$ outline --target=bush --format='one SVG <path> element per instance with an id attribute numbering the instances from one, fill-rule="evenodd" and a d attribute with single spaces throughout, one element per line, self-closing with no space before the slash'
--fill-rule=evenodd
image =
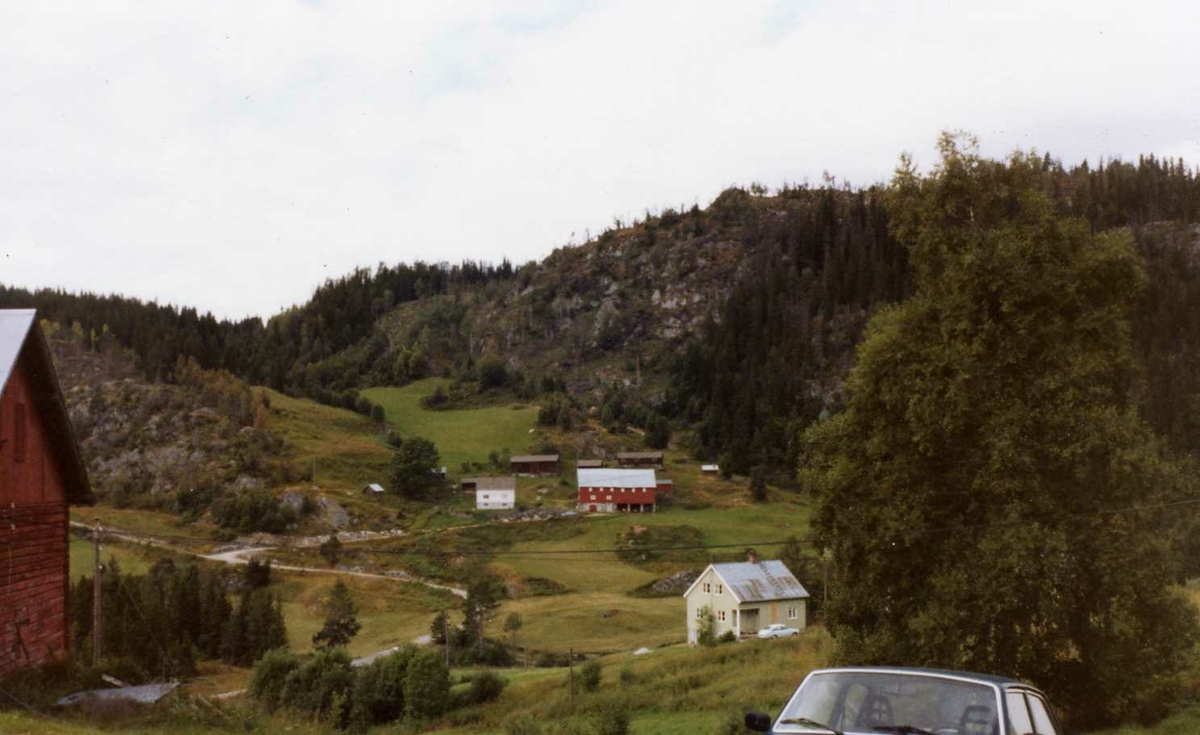
<path id="1" fill-rule="evenodd" d="M 636 676 L 631 662 L 628 662 L 623 665 L 619 673 L 619 680 L 622 685 L 628 686 L 636 682 Z"/>
<path id="2" fill-rule="evenodd" d="M 728 630 L 721 634 L 717 639 L 717 643 L 727 643 L 736 642 L 737 636 L 732 630 Z"/>
<path id="3" fill-rule="evenodd" d="M 436 718 L 446 711 L 450 697 L 449 672 L 439 651 L 425 651 L 417 654 L 408 662 L 404 688 L 405 710 L 409 717 L 420 720 Z"/>
<path id="4" fill-rule="evenodd" d="M 755 467 L 752 471 L 749 490 L 752 500 L 756 502 L 764 502 L 768 499 L 767 474 L 766 468 L 760 465 Z"/>
<path id="5" fill-rule="evenodd" d="M 334 566 L 338 563 L 342 549 L 342 545 L 336 533 L 331 533 L 328 539 L 320 544 L 318 550 L 320 555 L 330 566 Z"/>
<path id="6" fill-rule="evenodd" d="M 371 726 L 391 722 L 402 717 L 405 711 L 404 693 L 408 665 L 417 652 L 415 647 L 406 645 L 389 655 L 375 660 L 369 665 L 360 669 L 354 685 L 350 719 L 352 727 L 357 731 L 364 731 Z"/>
<path id="7" fill-rule="evenodd" d="M 602 678 L 602 670 L 599 661 L 591 658 L 582 665 L 576 678 L 576 686 L 578 691 L 587 692 L 594 692 L 599 688 Z"/>
<path id="8" fill-rule="evenodd" d="M 630 715 L 627 707 L 620 703 L 611 703 L 600 712 L 597 730 L 598 735 L 628 735 L 630 727 Z"/>
<path id="9" fill-rule="evenodd" d="M 284 689 L 287 677 L 300 666 L 300 660 L 293 652 L 285 648 L 271 650 L 264 654 L 256 665 L 248 688 L 250 696 L 260 702 L 268 711 L 272 711 L 280 706 L 283 702 Z"/>
<path id="10" fill-rule="evenodd" d="M 343 727 L 346 723 L 349 699 L 356 678 L 350 664 L 350 658 L 344 649 L 320 651 L 287 674 L 282 695 L 282 705 L 309 714 L 319 714 L 327 721 L 332 721 Z"/>
<path id="11" fill-rule="evenodd" d="M 480 362 L 478 370 L 480 389 L 503 388 L 509 381 L 508 371 L 502 359 L 497 356 L 492 355 L 486 357 Z"/>
<path id="12" fill-rule="evenodd" d="M 483 671 L 473 676 L 467 695 L 467 701 L 471 704 L 479 704 L 493 700 L 500 696 L 507 683 L 504 678 L 491 671 Z"/>

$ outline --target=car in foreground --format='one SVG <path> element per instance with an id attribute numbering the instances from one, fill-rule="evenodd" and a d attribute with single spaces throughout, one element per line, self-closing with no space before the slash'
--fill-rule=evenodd
<path id="1" fill-rule="evenodd" d="M 751 730 L 778 734 L 795 733 L 806 735 L 876 735 L 887 732 L 896 735 L 1062 735 L 1062 731 L 1044 695 L 1037 688 L 1015 680 L 980 674 L 917 668 L 851 667 L 814 670 L 806 676 L 774 722 L 766 713 L 747 713 L 744 724 Z"/>
<path id="2" fill-rule="evenodd" d="M 799 636 L 800 630 L 796 628 L 788 627 L 782 624 L 771 624 L 758 631 L 757 638 L 764 639 Z"/>

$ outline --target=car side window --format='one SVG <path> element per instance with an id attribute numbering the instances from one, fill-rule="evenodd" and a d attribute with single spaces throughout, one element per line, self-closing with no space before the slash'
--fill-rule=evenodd
<path id="1" fill-rule="evenodd" d="M 1032 694 L 1027 694 L 1027 700 L 1031 717 L 1035 730 L 1038 735 L 1059 735 L 1053 726 L 1053 722 L 1045 702 L 1039 696 Z"/>
<path id="2" fill-rule="evenodd" d="M 1006 702 L 1008 711 L 1009 729 L 1012 735 L 1027 735 L 1034 732 L 1032 723 L 1024 694 L 1019 691 L 1008 691 L 1006 695 Z"/>

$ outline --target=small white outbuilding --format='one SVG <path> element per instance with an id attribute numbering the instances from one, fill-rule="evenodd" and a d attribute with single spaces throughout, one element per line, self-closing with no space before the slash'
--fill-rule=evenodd
<path id="1" fill-rule="evenodd" d="M 512 510 L 515 506 L 515 477 L 479 477 L 474 479 L 477 510 Z"/>

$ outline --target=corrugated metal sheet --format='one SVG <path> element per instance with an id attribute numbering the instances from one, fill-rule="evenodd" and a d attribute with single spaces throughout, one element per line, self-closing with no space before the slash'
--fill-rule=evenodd
<path id="1" fill-rule="evenodd" d="M 145 704 L 151 704 L 160 700 L 180 685 L 178 681 L 151 684 L 147 685 L 95 690 L 75 693 L 62 698 L 55 703 L 59 706 L 67 706 L 76 705 L 89 700 L 103 700 L 107 701 L 124 700 Z"/>
<path id="2" fill-rule="evenodd" d="M 803 598 L 809 597 L 808 592 L 780 560 L 771 560 L 755 563 L 746 562 L 738 563 L 721 563 L 712 565 L 714 570 L 721 578 L 740 602 L 756 602 Z"/>
<path id="3" fill-rule="evenodd" d="M 602 468 L 598 469 L 577 469 L 577 484 L 579 488 L 591 487 L 600 488 L 657 488 L 654 470 Z"/>
<path id="4" fill-rule="evenodd" d="M 2 391 L 13 371 L 19 354 L 36 316 L 35 309 L 8 309 L 0 311 L 0 391 Z"/>

